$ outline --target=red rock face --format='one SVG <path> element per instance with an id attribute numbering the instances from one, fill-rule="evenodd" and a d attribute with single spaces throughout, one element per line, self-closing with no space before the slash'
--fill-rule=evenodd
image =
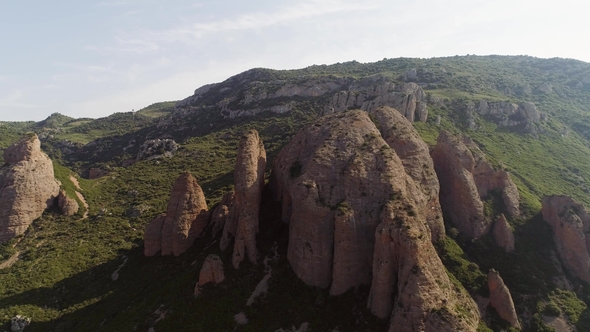
<path id="1" fill-rule="evenodd" d="M 513 231 L 511 227 L 507 221 L 504 215 L 502 214 L 497 219 L 494 224 L 493 228 L 493 232 L 492 234 L 495 241 L 497 245 L 503 248 L 507 252 L 512 252 L 515 248 L 515 241 Z"/>
<path id="2" fill-rule="evenodd" d="M 383 318 L 391 317 L 389 331 L 476 331 L 479 320 L 479 316 L 476 305 L 468 294 L 456 288 L 448 278 L 445 269 L 428 238 L 422 235 L 429 232 L 421 216 L 408 212 L 408 202 L 389 202 L 382 212 L 382 221 L 377 228 L 376 233 L 375 253 L 373 261 L 373 280 L 367 306 L 376 316 Z"/>
<path id="3" fill-rule="evenodd" d="M 422 210 L 429 226 L 433 242 L 440 240 L 445 236 L 444 224 L 439 199 L 439 189 L 440 187 L 428 146 L 421 138 L 410 122 L 401 113 L 394 109 L 389 107 L 382 107 L 370 112 L 376 121 L 376 125 L 387 144 L 394 150 L 401 160 L 407 174 L 415 181 L 423 195 L 424 199 L 417 197 L 417 202 L 418 209 Z"/>
<path id="4" fill-rule="evenodd" d="M 492 220 L 484 216 L 483 200 L 495 190 L 500 191 L 506 209 L 510 216 L 517 216 L 519 212 L 519 196 L 517 188 L 510 178 L 509 174 L 502 170 L 496 170 L 487 162 L 483 153 L 474 142 L 467 138 L 458 138 L 445 131 L 441 131 L 436 145 L 432 152 L 433 163 L 440 182 L 440 194 L 441 206 L 452 222 L 459 230 L 471 238 L 476 239 L 488 233 L 491 228 Z"/>
<path id="5" fill-rule="evenodd" d="M 431 242 L 431 231 L 424 215 L 428 212 L 424 207 L 428 201 L 417 181 L 406 173 L 403 162 L 385 140 L 366 112 L 350 111 L 320 118 L 313 124 L 301 130 L 281 152 L 275 161 L 270 184 L 275 198 L 283 203 L 283 221 L 289 223 L 288 259 L 295 273 L 308 285 L 330 288 L 330 294 L 341 294 L 353 287 L 364 284 L 373 284 L 368 306 L 377 315 L 384 318 L 391 316 L 391 331 L 418 331 L 439 329 L 449 331 L 475 331 L 478 321 L 477 309 L 473 301 L 453 288 Z M 460 319 L 456 304 L 469 313 L 468 318 Z M 437 310 L 447 316 L 438 316 Z M 429 188 L 429 193 L 437 189 Z"/>
<path id="6" fill-rule="evenodd" d="M 259 214 L 262 190 L 264 186 L 264 173 L 266 165 L 266 153 L 257 131 L 251 130 L 245 134 L 241 139 L 238 150 L 236 166 L 234 173 L 234 186 L 235 190 L 233 206 L 229 210 L 225 223 L 223 235 L 220 245 L 221 250 L 225 250 L 231 242 L 231 238 L 235 237 L 233 252 L 232 265 L 237 269 L 246 256 L 252 264 L 257 262 L 256 237 L 258 230 Z"/>
<path id="7" fill-rule="evenodd" d="M 161 217 L 154 218 L 147 227 L 144 244 L 144 253 L 148 256 L 155 253 L 161 248 L 161 255 L 168 255 L 173 254 L 177 256 L 185 252 L 201 234 L 209 222 L 210 216 L 207 210 L 207 204 L 202 190 L 195 179 L 188 171 L 179 176 L 173 187 L 165 216 L 163 222 Z M 161 228 L 160 247 L 156 244 L 158 236 L 158 230 L 161 223 Z"/>
<path id="8" fill-rule="evenodd" d="M 0 244 L 24 233 L 33 220 L 41 216 L 44 210 L 51 206 L 59 193 L 59 186 L 54 177 L 52 160 L 40 150 L 40 142 L 37 135 L 24 137 L 4 151 L 4 159 L 7 164 L 0 169 Z"/>
<path id="9" fill-rule="evenodd" d="M 235 207 L 237 222 L 237 227 L 234 245 L 232 263 L 236 270 L 247 255 L 250 262 L 256 263 L 257 259 L 256 240 L 256 235 L 259 229 L 259 214 L 262 191 L 264 184 L 264 173 L 266 166 L 266 154 L 263 143 L 260 139 L 257 131 L 251 130 L 244 135 L 241 139 L 238 150 L 236 166 L 234 173 L 235 203 Z"/>
<path id="10" fill-rule="evenodd" d="M 504 283 L 498 272 L 493 269 L 489 271 L 488 278 L 488 283 L 490 294 L 490 304 L 498 313 L 500 317 L 510 323 L 511 326 L 520 329 L 521 328 L 510 292 Z"/>
<path id="11" fill-rule="evenodd" d="M 567 196 L 554 195 L 542 197 L 542 212 L 544 220 L 552 226 L 554 235 L 554 240 L 560 257 L 568 269 L 579 278 L 590 283 L 590 239 L 586 236 L 590 231 L 590 217 L 583 206 Z"/>
<path id="12" fill-rule="evenodd" d="M 440 197 L 442 207 L 450 218 L 452 223 L 462 232 L 472 238 L 478 238 L 486 234 L 490 230 L 491 222 L 484 217 L 484 213 L 483 204 L 480 198 L 477 187 L 473 178 L 473 171 L 475 163 L 472 153 L 463 142 L 445 131 L 441 131 L 438 139 L 437 144 L 432 152 L 432 158 L 434 162 L 434 166 L 440 182 Z"/>

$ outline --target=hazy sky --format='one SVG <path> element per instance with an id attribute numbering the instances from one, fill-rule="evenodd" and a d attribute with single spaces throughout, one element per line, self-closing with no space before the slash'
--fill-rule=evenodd
<path id="1" fill-rule="evenodd" d="M 137 110 L 155 102 L 182 99 L 204 84 L 222 81 L 235 74 L 253 67 L 287 69 L 355 60 L 365 62 L 398 57 L 429 57 L 473 54 L 530 55 L 540 57 L 568 57 L 590 62 L 590 52 L 587 3 L 580 1 L 431 0 L 417 1 L 374 0 L 354 1 L 322 0 L 277 1 L 263 0 L 248 1 L 122 0 L 93 1 L 75 0 L 0 0 L 0 121 L 42 120 L 55 111 L 74 117 L 101 117 L 117 112 Z"/>

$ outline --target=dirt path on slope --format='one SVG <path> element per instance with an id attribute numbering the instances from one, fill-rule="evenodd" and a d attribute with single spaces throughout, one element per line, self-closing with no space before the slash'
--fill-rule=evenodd
<path id="1" fill-rule="evenodd" d="M 79 191 L 83 190 L 80 187 L 78 180 L 72 175 L 69 176 L 71 177 L 69 177 L 71 181 L 77 189 L 77 191 L 75 192 L 78 198 L 83 204 L 85 208 L 85 213 L 84 211 L 83 219 L 84 219 L 88 218 L 88 214 L 89 206 L 84 197 Z"/>
<path id="2" fill-rule="evenodd" d="M 9 259 L 0 264 L 0 270 L 5 269 L 11 266 L 17 261 L 18 261 L 20 255 L 20 251 L 18 251 L 12 255 Z"/>

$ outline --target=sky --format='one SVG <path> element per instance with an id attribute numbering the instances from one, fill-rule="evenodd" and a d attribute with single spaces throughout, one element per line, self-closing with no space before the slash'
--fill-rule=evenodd
<path id="1" fill-rule="evenodd" d="M 77 0 L 0 0 L 0 121 L 39 121 L 56 112 L 77 118 L 84 117 L 99 118 L 118 112 L 137 110 L 156 102 L 184 99 L 204 84 L 219 82 L 250 68 L 292 69 L 347 61 L 372 62 L 385 58 L 408 57 L 424 58 L 472 54 L 528 55 L 545 58 L 556 57 L 571 58 L 590 62 L 590 44 L 588 40 L 588 5 L 578 0 L 545 1 L 517 0 L 433 0 L 413 1 L 379 0 L 350 1 L 342 0 L 218 0 L 214 1 L 156 0 L 111 0 L 99 1 Z"/>

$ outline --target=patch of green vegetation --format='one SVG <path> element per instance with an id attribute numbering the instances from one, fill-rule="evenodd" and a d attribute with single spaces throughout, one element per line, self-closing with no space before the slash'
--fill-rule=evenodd
<path id="1" fill-rule="evenodd" d="M 488 294 L 487 283 L 487 275 L 483 274 L 475 263 L 469 261 L 461 248 L 454 240 L 447 236 L 436 244 L 439 255 L 445 266 L 454 277 L 472 294 L 480 294 L 484 296 Z"/>

